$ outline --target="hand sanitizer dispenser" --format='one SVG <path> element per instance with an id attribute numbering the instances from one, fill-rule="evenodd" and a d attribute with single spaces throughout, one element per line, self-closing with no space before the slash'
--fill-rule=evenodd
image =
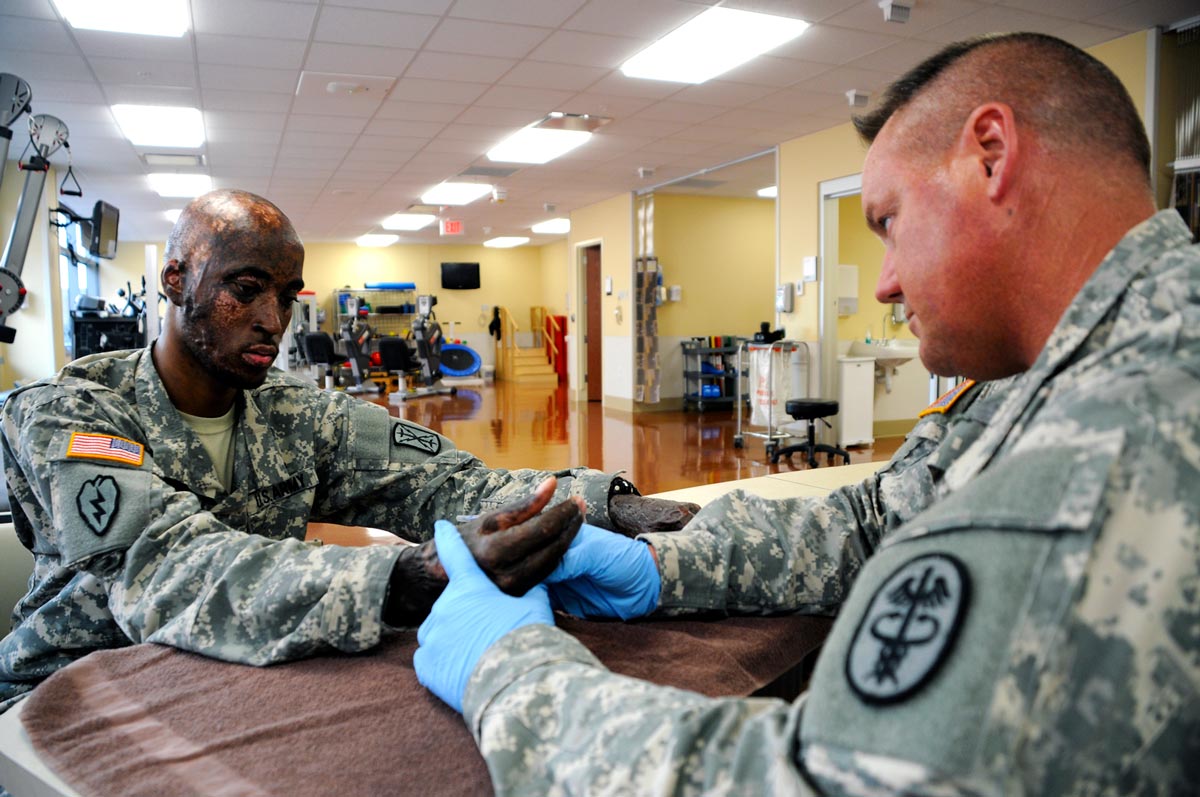
<path id="1" fill-rule="evenodd" d="M 791 283 L 783 283 L 777 287 L 776 291 L 775 308 L 776 312 L 789 313 L 793 311 L 794 294 L 794 290 Z"/>

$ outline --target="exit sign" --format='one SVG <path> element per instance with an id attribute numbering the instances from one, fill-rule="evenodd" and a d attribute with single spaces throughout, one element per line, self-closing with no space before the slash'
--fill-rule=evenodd
<path id="1" fill-rule="evenodd" d="M 452 219 L 442 219 L 440 222 L 440 235 L 445 236 L 461 235 L 464 234 L 464 224 L 462 220 Z"/>

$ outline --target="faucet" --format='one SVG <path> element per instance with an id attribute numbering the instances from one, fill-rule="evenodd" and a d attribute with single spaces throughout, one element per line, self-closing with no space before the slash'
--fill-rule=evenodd
<path id="1" fill-rule="evenodd" d="M 881 336 L 878 342 L 881 345 L 886 345 L 888 341 L 886 334 L 891 316 L 891 309 L 890 308 L 886 311 L 883 317 L 883 321 L 881 327 Z"/>

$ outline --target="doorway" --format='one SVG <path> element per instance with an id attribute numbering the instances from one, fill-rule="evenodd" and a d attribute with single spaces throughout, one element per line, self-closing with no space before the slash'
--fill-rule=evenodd
<path id="1" fill-rule="evenodd" d="M 594 244 L 584 247 L 584 289 L 583 299 L 585 307 L 585 320 L 584 344 L 586 352 L 586 365 L 584 377 L 587 388 L 587 402 L 601 402 L 603 398 L 602 351 L 602 291 L 601 244 Z"/>

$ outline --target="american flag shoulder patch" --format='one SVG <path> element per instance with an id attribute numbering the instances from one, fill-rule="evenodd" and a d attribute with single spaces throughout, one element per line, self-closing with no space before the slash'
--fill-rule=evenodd
<path id="1" fill-rule="evenodd" d="M 66 453 L 67 457 L 107 460 L 121 462 L 141 467 L 144 459 L 144 447 L 139 443 L 122 438 L 103 434 L 73 432 L 69 441 Z"/>
<path id="2" fill-rule="evenodd" d="M 941 396 L 932 404 L 917 415 L 921 418 L 933 413 L 944 414 L 949 411 L 959 399 L 969 391 L 977 382 L 972 379 L 968 379 L 952 388 Z"/>

